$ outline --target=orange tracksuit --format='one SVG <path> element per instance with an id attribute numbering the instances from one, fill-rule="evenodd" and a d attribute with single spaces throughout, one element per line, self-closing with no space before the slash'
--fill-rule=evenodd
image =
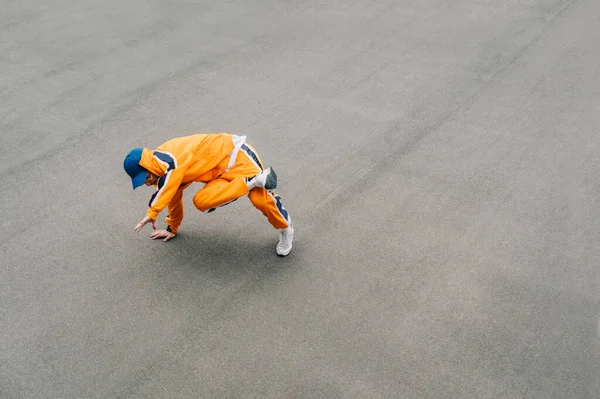
<path id="1" fill-rule="evenodd" d="M 281 199 L 275 192 L 258 187 L 249 191 L 245 179 L 254 176 L 262 171 L 263 165 L 255 150 L 245 142 L 246 137 L 222 133 L 217 134 L 200 134 L 172 139 L 159 146 L 156 150 L 143 149 L 140 166 L 160 177 L 157 186 L 157 190 L 152 197 L 146 215 L 155 220 L 160 212 L 167 206 L 168 215 L 165 221 L 172 232 L 176 233 L 183 219 L 184 211 L 182 198 L 184 189 L 194 182 L 207 183 L 195 195 L 193 199 L 194 204 L 201 212 L 210 212 L 237 199 L 246 194 L 254 206 L 262 212 L 276 229 L 288 228 L 289 215 L 281 203 Z"/>

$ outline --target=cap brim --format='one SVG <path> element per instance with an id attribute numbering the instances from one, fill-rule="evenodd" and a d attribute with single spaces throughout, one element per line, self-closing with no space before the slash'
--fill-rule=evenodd
<path id="1" fill-rule="evenodd" d="M 146 180 L 146 172 L 144 171 L 132 178 L 133 189 L 135 190 L 138 187 L 144 184 Z"/>

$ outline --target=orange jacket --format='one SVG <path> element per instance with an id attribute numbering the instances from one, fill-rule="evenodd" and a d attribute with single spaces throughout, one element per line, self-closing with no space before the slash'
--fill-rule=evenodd
<path id="1" fill-rule="evenodd" d="M 245 140 L 245 136 L 240 137 L 225 133 L 216 134 L 200 134 L 172 139 L 162 144 L 155 150 L 143 149 L 140 164 L 143 168 L 160 177 L 157 186 L 157 190 L 152 197 L 146 215 L 154 220 L 164 208 L 168 207 L 169 215 L 166 220 L 167 224 L 175 234 L 183 218 L 183 207 L 182 196 L 183 190 L 193 182 L 201 182 L 205 183 L 217 177 L 226 171 L 230 163 L 230 158 L 235 159 L 236 152 Z"/>

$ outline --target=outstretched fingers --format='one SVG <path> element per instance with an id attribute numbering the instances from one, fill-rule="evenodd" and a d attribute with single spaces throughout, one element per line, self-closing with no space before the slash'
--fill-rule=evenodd
<path id="1" fill-rule="evenodd" d="M 150 223 L 151 223 L 154 230 L 156 230 L 156 221 L 147 216 L 146 216 L 134 227 L 134 231 L 137 232 L 139 232 L 145 224 Z"/>
<path id="2" fill-rule="evenodd" d="M 177 235 L 166 230 L 158 230 L 150 234 L 150 238 L 155 239 L 163 238 L 165 242 L 170 240 L 176 236 Z"/>

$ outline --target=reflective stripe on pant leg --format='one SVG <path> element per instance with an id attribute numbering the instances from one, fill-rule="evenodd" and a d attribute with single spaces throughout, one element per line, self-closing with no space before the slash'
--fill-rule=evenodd
<path id="1" fill-rule="evenodd" d="M 287 211 L 283 206 L 281 202 L 281 197 L 273 192 L 272 191 L 268 191 L 269 195 L 275 200 L 277 209 L 278 209 L 280 213 L 287 222 L 289 223 L 289 216 Z"/>
<path id="2" fill-rule="evenodd" d="M 281 203 L 281 198 L 273 192 L 271 192 L 262 188 L 254 188 L 248 195 L 250 200 L 255 207 L 262 212 L 264 216 L 266 216 L 270 224 L 277 229 L 283 229 L 288 227 L 289 225 L 288 221 L 289 215 Z"/>
<path id="3" fill-rule="evenodd" d="M 241 149 L 255 165 L 261 172 L 264 169 L 262 163 L 261 163 L 259 158 L 255 151 L 248 145 L 247 144 L 243 144 L 241 148 Z"/>

